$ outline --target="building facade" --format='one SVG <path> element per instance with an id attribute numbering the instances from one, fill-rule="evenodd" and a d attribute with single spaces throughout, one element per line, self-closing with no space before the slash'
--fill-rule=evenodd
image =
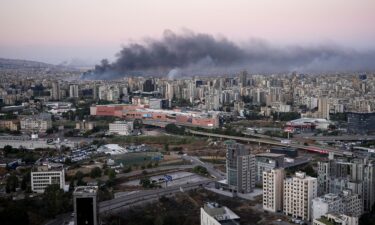
<path id="1" fill-rule="evenodd" d="M 31 172 L 31 188 L 33 192 L 40 193 L 44 193 L 46 187 L 47 187 L 52 184 L 55 184 L 59 185 L 61 189 L 63 189 L 65 185 L 65 176 L 64 169 L 57 170 L 39 169 L 35 172 Z"/>
<path id="2" fill-rule="evenodd" d="M 115 121 L 114 123 L 110 123 L 109 126 L 109 133 L 113 134 L 124 135 L 130 135 L 133 130 L 133 122 L 131 121 Z"/>
<path id="3" fill-rule="evenodd" d="M 227 144 L 226 164 L 227 172 L 227 180 L 229 188 L 237 192 L 243 193 L 247 193 L 252 192 L 255 186 L 255 178 L 256 174 L 255 167 L 256 164 L 255 159 L 255 155 L 251 155 L 244 147 L 244 145 L 238 143 L 232 142 L 234 143 Z"/>
<path id="4" fill-rule="evenodd" d="M 285 174 L 284 169 L 280 168 L 281 169 L 274 169 L 266 171 L 263 172 L 263 209 L 269 211 L 273 212 L 277 212 L 283 210 L 283 181 L 285 177 Z"/>
<path id="5" fill-rule="evenodd" d="M 74 212 L 74 224 L 77 225 L 85 225 L 89 224 L 92 225 L 96 225 L 98 224 L 98 220 L 97 197 L 98 187 L 96 186 L 77 186 L 73 193 Z"/>
<path id="6" fill-rule="evenodd" d="M 284 180 L 284 199 L 283 208 L 284 214 L 300 219 L 307 221 L 311 221 L 311 216 L 312 200 L 317 197 L 317 179 L 306 175 L 304 172 L 296 172 L 292 178 L 288 178 Z"/>

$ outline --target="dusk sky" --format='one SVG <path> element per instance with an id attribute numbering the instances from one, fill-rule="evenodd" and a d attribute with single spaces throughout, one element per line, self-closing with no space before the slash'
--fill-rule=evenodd
<path id="1" fill-rule="evenodd" d="M 191 0 L 57 0 L 0 0 L 0 57 L 36 60 L 52 63 L 60 63 L 65 60 L 78 59 L 93 64 L 104 58 L 113 59 L 123 44 L 149 37 L 156 38 L 161 37 L 165 28 L 178 32 L 184 29 L 225 37 L 237 43 L 245 42 L 253 38 L 263 39 L 275 45 L 313 45 L 323 43 L 331 43 L 349 48 L 364 50 L 375 50 L 375 0 L 369 0 Z"/>

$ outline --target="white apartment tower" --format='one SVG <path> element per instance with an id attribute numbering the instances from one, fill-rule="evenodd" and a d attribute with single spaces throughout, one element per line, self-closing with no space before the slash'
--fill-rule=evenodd
<path id="1" fill-rule="evenodd" d="M 284 169 L 280 168 L 281 169 L 273 169 L 268 171 L 264 171 L 263 174 L 263 209 L 268 211 L 275 212 L 281 211 L 283 208 L 283 181 L 285 176 L 285 172 Z"/>
<path id="2" fill-rule="evenodd" d="M 296 172 L 292 178 L 288 178 L 284 180 L 284 199 L 283 208 L 284 214 L 300 219 L 307 221 L 311 221 L 311 216 L 312 200 L 317 197 L 317 178 L 315 178 L 308 176 L 303 172 Z"/>

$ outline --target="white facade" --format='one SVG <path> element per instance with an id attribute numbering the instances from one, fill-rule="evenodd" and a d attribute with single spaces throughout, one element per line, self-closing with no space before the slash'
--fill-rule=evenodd
<path id="1" fill-rule="evenodd" d="M 349 191 L 344 191 L 342 194 L 338 195 L 330 193 L 318 198 L 313 199 L 312 210 L 312 219 L 317 219 L 324 215 L 328 213 L 340 213 L 360 217 L 362 213 L 362 201 L 357 194 L 353 194 Z"/>
<path id="2" fill-rule="evenodd" d="M 130 122 L 122 121 L 117 121 L 113 123 L 110 123 L 109 126 L 109 133 L 113 134 L 124 135 L 130 135 L 133 130 L 133 122 L 129 121 Z"/>
<path id="3" fill-rule="evenodd" d="M 69 91 L 69 97 L 72 98 L 78 98 L 79 96 L 79 88 L 77 84 L 72 84 L 71 86 L 70 84 Z"/>
<path id="4" fill-rule="evenodd" d="M 44 171 L 32 172 L 31 173 L 31 188 L 33 192 L 40 193 L 44 193 L 45 188 L 50 185 L 53 184 L 57 184 L 59 185 L 61 189 L 63 189 L 65 185 L 65 176 L 64 169 L 60 170 Z"/>
<path id="5" fill-rule="evenodd" d="M 285 175 L 284 169 L 271 169 L 273 170 L 263 172 L 263 209 L 269 211 L 274 212 L 281 211 L 283 208 L 283 182 Z"/>
<path id="6" fill-rule="evenodd" d="M 307 221 L 311 220 L 311 215 L 312 199 L 317 198 L 317 179 L 309 176 L 302 172 L 296 172 L 294 177 L 290 178 L 284 180 L 284 201 L 283 208 L 284 214 Z"/>
<path id="7" fill-rule="evenodd" d="M 201 207 L 201 221 L 200 225 L 215 225 L 228 224 L 229 220 L 233 225 L 237 224 L 240 225 L 239 221 L 240 217 L 238 216 L 232 211 L 228 208 L 224 206 L 221 206 L 216 203 L 206 203 L 202 209 Z"/>

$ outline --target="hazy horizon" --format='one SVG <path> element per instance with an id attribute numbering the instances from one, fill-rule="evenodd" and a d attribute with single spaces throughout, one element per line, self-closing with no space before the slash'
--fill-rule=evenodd
<path id="1" fill-rule="evenodd" d="M 324 0 L 309 1 L 291 0 L 278 1 L 266 0 L 247 1 L 243 0 L 226 1 L 222 0 L 202 0 L 178 1 L 166 0 L 149 2 L 145 0 L 108 1 L 96 0 L 68 0 L 64 1 L 52 0 L 6 0 L 0 2 L 0 28 L 2 34 L 0 38 L 0 57 L 34 60 L 56 64 L 72 60 L 78 63 L 92 65 L 104 58 L 115 60 L 115 54 L 121 51 L 121 46 L 136 42 L 141 42 L 146 38 L 161 39 L 165 28 L 178 33 L 185 29 L 189 29 L 197 33 L 205 33 L 218 37 L 225 37 L 229 40 L 240 45 L 255 39 L 264 41 L 278 47 L 282 47 L 291 45 L 307 47 L 321 45 L 331 45 L 359 51 L 375 50 L 375 28 L 372 23 L 375 19 L 375 1 L 371 0 L 354 1 Z"/>

